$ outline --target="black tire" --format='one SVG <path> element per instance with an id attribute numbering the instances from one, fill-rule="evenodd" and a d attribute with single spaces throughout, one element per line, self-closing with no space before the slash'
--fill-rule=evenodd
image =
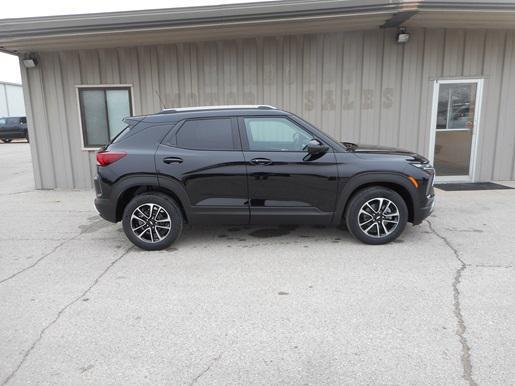
<path id="1" fill-rule="evenodd" d="M 363 189 L 355 194 L 351 199 L 347 207 L 345 218 L 347 227 L 352 236 L 366 244 L 377 245 L 389 243 L 397 238 L 404 231 L 408 218 L 408 209 L 405 201 L 398 193 L 388 188 L 377 186 Z M 367 213 L 360 212 L 362 208 L 366 209 Z M 362 227 L 370 229 L 368 234 Z M 382 212 L 379 207 L 383 201 Z M 388 199 L 390 202 L 389 207 L 385 208 L 388 203 Z M 366 203 L 370 203 L 371 207 L 367 206 Z M 392 213 L 398 213 L 397 217 Z M 398 221 L 396 225 L 394 221 Z M 372 225 L 372 229 L 368 228 Z"/>
<path id="2" fill-rule="evenodd" d="M 29 137 L 28 133 L 27 132 L 26 138 L 25 138 L 28 144 L 29 142 L 30 144 Z"/>
<path id="3" fill-rule="evenodd" d="M 167 248 L 179 238 L 182 232 L 184 222 L 182 213 L 176 202 L 170 197 L 164 194 L 156 192 L 149 192 L 134 197 L 127 205 L 124 210 L 122 222 L 124 231 L 128 239 L 134 244 L 140 248 L 146 250 L 161 250 Z M 146 210 L 145 208 L 153 208 L 149 205 L 157 205 L 168 214 L 169 221 L 156 218 L 152 221 L 148 216 L 150 209 Z M 142 224 L 146 224 L 141 229 L 148 229 L 141 239 L 133 229 Z M 164 221 L 160 225 L 171 225 L 168 233 L 164 235 L 164 227 L 160 226 L 158 230 L 158 221 Z M 146 223 L 142 220 L 132 217 L 136 209 L 141 207 L 142 212 L 137 212 L 137 217 L 143 218 L 147 218 Z M 143 240 L 142 238 L 147 239 L 151 237 L 153 241 L 149 240 Z M 159 215 L 163 218 L 162 210 Z M 154 209 L 154 217 L 157 209 Z M 163 232 L 159 235 L 155 232 Z M 157 237 L 163 237 L 160 241 Z"/>
<path id="4" fill-rule="evenodd" d="M 7 143 L 9 143 L 13 140 L 11 139 L 1 139 L 2 142 Z"/>

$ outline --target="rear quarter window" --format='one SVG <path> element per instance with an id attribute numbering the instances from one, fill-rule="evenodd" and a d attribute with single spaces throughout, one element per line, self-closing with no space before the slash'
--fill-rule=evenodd
<path id="1" fill-rule="evenodd" d="M 129 132 L 131 128 L 130 124 L 123 129 L 122 130 L 119 134 L 115 136 L 111 142 L 112 143 L 117 143 L 119 142 L 126 137 Z"/>

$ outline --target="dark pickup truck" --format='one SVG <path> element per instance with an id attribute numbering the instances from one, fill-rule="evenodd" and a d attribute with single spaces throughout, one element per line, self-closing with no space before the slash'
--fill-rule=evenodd
<path id="1" fill-rule="evenodd" d="M 23 116 L 18 117 L 0 117 L 0 141 L 7 143 L 11 142 L 14 139 L 25 139 L 29 142 L 29 137 L 27 127 L 27 119 Z"/>

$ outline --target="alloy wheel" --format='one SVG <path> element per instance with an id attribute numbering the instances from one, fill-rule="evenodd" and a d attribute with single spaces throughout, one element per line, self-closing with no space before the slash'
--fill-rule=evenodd
<path id="1" fill-rule="evenodd" d="M 368 200 L 360 209 L 358 215 L 358 222 L 359 226 L 364 233 L 371 237 L 380 238 L 387 236 L 394 232 L 398 225 L 400 220 L 400 213 L 398 208 L 393 201 L 383 197 L 379 197 Z"/>
<path id="2" fill-rule="evenodd" d="M 152 203 L 145 203 L 136 208 L 131 215 L 130 224 L 132 232 L 141 240 L 148 243 L 156 243 L 161 241 L 167 237 L 171 230 L 171 219 L 169 213 L 160 205 Z"/>

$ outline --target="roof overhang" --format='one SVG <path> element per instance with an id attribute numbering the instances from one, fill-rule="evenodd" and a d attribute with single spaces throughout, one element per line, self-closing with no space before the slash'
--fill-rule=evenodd
<path id="1" fill-rule="evenodd" d="M 285 0 L 281 1 L 167 9 L 58 16 L 0 20 L 0 50 L 16 53 L 35 51 L 62 50 L 84 48 L 101 48 L 160 44 L 176 42 L 284 35 L 290 34 L 372 29 L 383 27 L 396 27 L 400 25 L 423 27 L 468 28 L 515 28 L 515 0 L 509 0 L 493 2 L 479 1 L 340 0 Z"/>

